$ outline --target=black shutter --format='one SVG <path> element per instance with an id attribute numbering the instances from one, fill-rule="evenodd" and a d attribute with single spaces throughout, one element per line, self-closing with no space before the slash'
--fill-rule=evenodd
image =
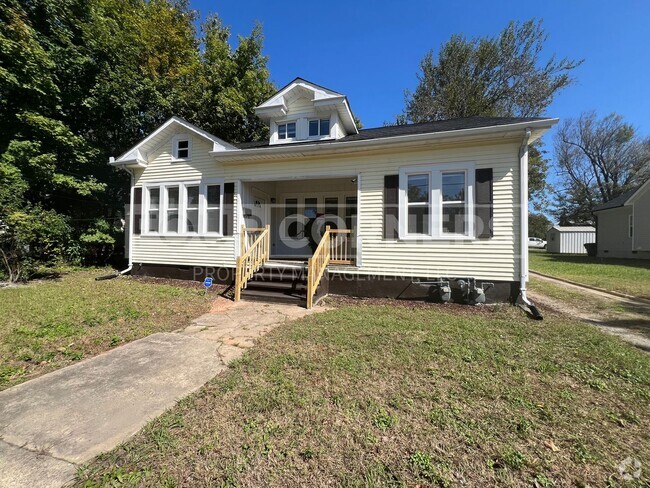
<path id="1" fill-rule="evenodd" d="M 134 188 L 134 192 L 133 211 L 134 215 L 133 220 L 133 235 L 141 235 L 142 209 L 142 188 L 138 188 Z"/>
<path id="2" fill-rule="evenodd" d="M 395 239 L 399 237 L 399 205 L 398 201 L 399 187 L 399 175 L 384 175 L 384 238 L 391 239 Z"/>
<path id="3" fill-rule="evenodd" d="M 234 201 L 234 183 L 224 183 L 224 198 L 223 221 L 222 223 L 223 233 L 224 236 L 228 236 L 233 235 Z"/>
<path id="4" fill-rule="evenodd" d="M 478 238 L 489 238 L 493 236 L 493 168 L 482 168 L 475 171 L 475 222 Z"/>

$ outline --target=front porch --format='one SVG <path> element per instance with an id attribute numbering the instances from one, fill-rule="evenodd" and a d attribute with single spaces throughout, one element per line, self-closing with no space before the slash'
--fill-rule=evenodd
<path id="1" fill-rule="evenodd" d="M 328 225 L 332 230 L 350 231 L 338 234 L 337 246 L 333 250 L 340 261 L 347 261 L 339 264 L 353 264 L 357 259 L 358 180 L 356 176 L 349 177 L 241 182 L 241 208 L 244 225 L 248 229 L 261 229 L 270 226 L 270 260 L 290 260 L 306 262 L 314 253 Z M 247 238 L 240 241 L 241 249 L 246 250 L 251 245 L 255 232 L 245 234 Z"/>
<path id="2" fill-rule="evenodd" d="M 237 262 L 235 285 L 235 301 L 243 297 L 279 298 L 296 300 L 305 300 L 307 308 L 311 308 L 319 296 L 319 287 L 328 266 L 353 266 L 357 260 L 358 179 L 354 177 L 338 178 L 241 182 L 241 210 L 244 223 L 239 234 L 239 255 Z"/>

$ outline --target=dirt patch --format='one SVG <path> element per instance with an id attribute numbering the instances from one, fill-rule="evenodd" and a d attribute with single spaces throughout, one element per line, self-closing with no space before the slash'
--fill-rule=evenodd
<path id="1" fill-rule="evenodd" d="M 595 290 L 591 290 L 548 278 L 535 276 L 530 283 L 530 297 L 542 308 L 545 313 L 549 310 L 579 319 L 597 326 L 606 332 L 613 334 L 630 343 L 650 353 L 650 305 L 646 304 L 644 300 L 639 301 L 615 296 Z"/>
<path id="2" fill-rule="evenodd" d="M 133 276 L 132 279 L 142 283 L 159 284 L 168 285 L 177 287 L 201 290 L 206 290 L 202 283 L 197 281 L 176 279 L 141 276 Z M 213 284 L 213 286 L 209 288 L 207 292 L 211 295 L 220 295 L 227 290 L 228 286 L 219 284 Z"/>
<path id="3" fill-rule="evenodd" d="M 390 298 L 365 298 L 336 295 L 329 295 L 323 300 L 323 304 L 331 306 L 386 306 L 404 308 L 416 310 L 425 310 L 429 309 L 463 315 L 489 315 L 502 308 L 509 306 L 505 304 L 471 305 L 452 303 L 448 303 L 444 304 L 419 300 L 398 300 Z"/>

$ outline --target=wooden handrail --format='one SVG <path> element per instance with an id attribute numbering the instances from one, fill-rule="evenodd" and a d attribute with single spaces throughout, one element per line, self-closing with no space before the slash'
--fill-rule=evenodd
<path id="1" fill-rule="evenodd" d="M 313 299 L 325 271 L 330 261 L 331 251 L 330 242 L 331 230 L 328 225 L 324 234 L 312 257 L 308 261 L 307 286 L 307 308 L 310 309 L 313 307 Z"/>
<path id="2" fill-rule="evenodd" d="M 248 281 L 261 266 L 269 259 L 270 249 L 270 227 L 268 224 L 264 229 L 256 228 L 246 228 L 242 225 L 241 247 L 241 251 L 240 255 L 237 259 L 237 263 L 235 281 L 235 294 L 234 301 L 239 301 L 241 297 L 241 290 L 246 288 Z M 255 233 L 259 232 L 259 236 L 246 249 L 248 232 Z"/>

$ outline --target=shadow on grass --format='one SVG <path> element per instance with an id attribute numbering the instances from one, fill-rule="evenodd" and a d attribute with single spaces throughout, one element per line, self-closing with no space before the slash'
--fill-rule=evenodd
<path id="1" fill-rule="evenodd" d="M 650 352 L 650 321 L 642 319 L 623 319 L 619 320 L 589 321 L 589 322 L 597 326 L 601 326 L 609 328 L 623 329 L 633 334 L 641 335 L 648 340 L 647 343 L 642 344 L 635 341 L 634 345 L 646 351 Z"/>
<path id="2" fill-rule="evenodd" d="M 561 254 L 542 251 L 534 252 L 547 262 L 582 264 L 594 264 L 605 265 L 622 266 L 634 268 L 639 268 L 650 269 L 650 260 L 613 258 L 591 257 L 586 255 L 574 254 Z"/>

